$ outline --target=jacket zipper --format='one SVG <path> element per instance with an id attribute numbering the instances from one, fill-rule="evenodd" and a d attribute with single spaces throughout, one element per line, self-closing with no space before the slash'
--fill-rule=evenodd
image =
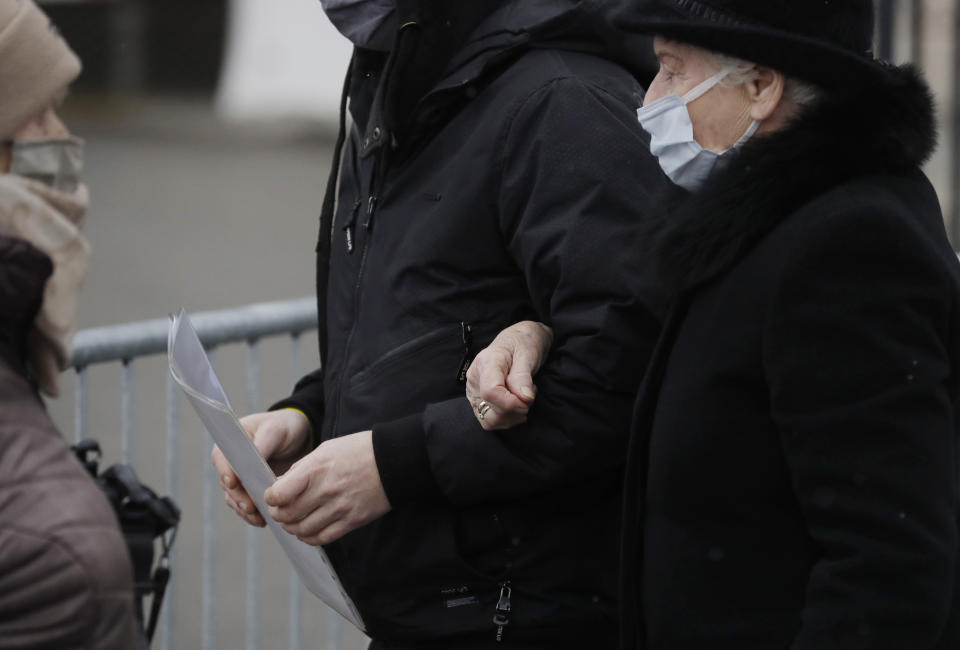
<path id="1" fill-rule="evenodd" d="M 351 345 L 357 329 L 361 286 L 370 245 L 371 237 L 369 230 L 370 219 L 372 218 L 372 211 L 376 205 L 376 199 L 375 194 L 371 193 L 368 207 L 367 222 L 364 227 L 368 232 L 364 239 L 360 261 L 354 288 L 351 328 L 344 346 L 345 353 L 343 363 L 344 368 L 348 367 Z M 331 424 L 330 434 L 336 437 L 344 396 L 342 376 L 338 384 L 335 412 Z"/>
<path id="2" fill-rule="evenodd" d="M 343 228 L 345 235 L 346 249 L 348 254 L 352 254 L 354 247 L 354 231 L 357 215 L 362 204 L 361 200 L 356 200 L 351 211 L 351 214 Z"/>
<path id="3" fill-rule="evenodd" d="M 386 158 L 390 146 L 385 146 L 380 149 L 372 165 L 364 227 L 366 234 L 354 288 L 353 307 L 350 330 L 344 346 L 343 370 L 348 368 L 352 341 L 357 330 L 358 322 L 361 286 L 372 237 L 371 232 L 379 197 L 382 192 L 388 165 Z M 344 376 L 341 377 L 337 384 L 335 411 L 331 422 L 330 435 L 336 436 L 344 399 Z M 393 74 L 393 68 L 396 63 L 396 48 L 386 62 L 380 84 L 389 84 Z M 415 27 L 416 23 L 412 22 L 401 26 L 398 32 L 398 42 L 410 27 Z M 382 111 L 385 115 L 387 111 L 386 104 L 382 104 Z M 360 207 L 355 203 L 354 215 Z M 349 236 L 352 243 L 353 232 L 351 229 Z M 348 250 L 352 244 L 348 244 Z"/>
<path id="4" fill-rule="evenodd" d="M 511 598 L 512 592 L 510 580 L 499 583 L 500 589 L 499 597 L 497 602 L 493 619 L 493 623 L 497 626 L 496 637 L 496 642 L 502 642 L 504 626 L 508 625 L 511 611 Z"/>

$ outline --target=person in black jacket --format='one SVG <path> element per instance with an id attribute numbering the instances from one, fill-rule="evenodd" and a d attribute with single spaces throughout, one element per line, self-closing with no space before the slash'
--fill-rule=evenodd
<path id="1" fill-rule="evenodd" d="M 655 196 L 667 183 L 635 118 L 644 93 L 631 71 L 610 59 L 603 34 L 606 2 L 553 0 L 470 3 L 423 0 L 361 5 L 371 12 L 353 20 L 347 8 L 329 13 L 342 30 L 370 46 L 391 35 L 389 51 L 356 48 L 345 92 L 353 122 L 321 216 L 317 274 L 322 368 L 300 381 L 291 397 L 243 421 L 263 454 L 283 476 L 266 494 L 270 515 L 305 542 L 324 545 L 374 640 L 374 648 L 606 648 L 615 640 L 617 516 L 622 461 L 632 400 L 659 328 L 662 304 L 643 258 L 635 255 L 642 223 L 656 208 Z M 555 354 L 540 376 L 542 397 L 520 433 L 492 434 L 481 429 L 462 393 L 469 361 L 504 326 L 527 317 L 553 326 Z M 264 523 L 218 451 L 214 453 L 230 505 L 251 524 Z"/>
<path id="2" fill-rule="evenodd" d="M 693 193 L 668 213 L 651 240 L 664 288 L 675 296 L 637 401 L 627 462 L 622 539 L 622 647 L 649 650 L 731 650 L 789 648 L 793 650 L 952 650 L 960 647 L 960 322 L 960 264 L 946 237 L 936 194 L 919 168 L 933 148 L 935 133 L 931 94 L 914 68 L 885 65 L 869 55 L 873 25 L 870 0 L 803 3 L 792 0 L 647 0 L 623 16 L 626 28 L 653 35 L 660 68 L 639 115 L 666 173 Z M 475 365 L 490 368 L 467 390 L 496 402 L 484 422 L 491 427 L 508 413 L 493 391 L 512 359 L 518 329 L 529 333 L 518 376 L 536 367 L 542 331 L 522 326 L 500 338 L 497 351 L 479 355 Z"/>

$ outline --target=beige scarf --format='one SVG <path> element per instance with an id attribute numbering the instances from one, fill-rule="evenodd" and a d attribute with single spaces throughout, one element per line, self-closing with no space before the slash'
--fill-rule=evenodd
<path id="1" fill-rule="evenodd" d="M 53 272 L 45 285 L 42 306 L 36 318 L 30 338 L 29 363 L 41 390 L 55 398 L 59 393 L 58 381 L 60 372 L 66 368 L 71 354 L 71 341 L 77 310 L 78 294 L 86 275 L 91 246 L 82 231 L 89 200 L 87 188 L 81 184 L 73 194 L 61 193 L 41 183 L 10 174 L 0 174 L 0 233 L 25 240 L 49 256 L 53 263 Z"/>

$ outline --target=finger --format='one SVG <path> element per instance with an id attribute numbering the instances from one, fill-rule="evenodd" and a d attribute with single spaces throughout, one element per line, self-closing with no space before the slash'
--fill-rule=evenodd
<path id="1" fill-rule="evenodd" d="M 491 431 L 495 429 L 495 422 L 498 414 L 494 406 L 488 404 L 487 408 L 483 408 L 485 402 L 481 401 L 474 406 L 474 414 L 482 428 L 487 431 Z"/>
<path id="2" fill-rule="evenodd" d="M 277 522 L 283 524 L 292 524 L 302 522 L 319 510 L 323 509 L 326 503 L 325 493 L 308 488 L 288 502 L 281 506 L 269 505 L 268 515 Z"/>
<path id="3" fill-rule="evenodd" d="M 482 424 L 483 428 L 488 431 L 494 431 L 510 429 L 519 425 L 527 421 L 527 415 L 518 413 L 507 413 L 501 414 L 492 419 L 488 417 Z"/>
<path id="4" fill-rule="evenodd" d="M 506 381 L 506 388 L 510 393 L 527 406 L 531 405 L 535 401 L 536 393 L 536 388 L 531 374 L 527 372 L 512 370 Z"/>
<path id="5" fill-rule="evenodd" d="M 290 469 L 265 491 L 264 498 L 268 506 L 280 508 L 288 505 L 305 491 L 310 482 L 310 475 L 305 464 L 294 464 Z"/>
<path id="6" fill-rule="evenodd" d="M 231 508 L 238 516 L 244 517 L 245 515 L 242 510 L 236 502 L 229 494 L 225 492 L 224 495 L 227 506 Z"/>
<path id="7" fill-rule="evenodd" d="M 231 489 L 237 486 L 239 483 L 238 479 L 232 467 L 220 450 L 218 446 L 214 446 L 211 456 L 211 460 L 217 472 L 220 477 L 221 483 L 225 489 Z"/>
<path id="8" fill-rule="evenodd" d="M 232 470 L 221 475 L 221 484 L 225 492 L 238 504 L 247 503 L 252 504 L 252 500 L 242 484 Z"/>
<path id="9" fill-rule="evenodd" d="M 313 535 L 305 536 L 297 536 L 302 541 L 313 546 L 319 546 L 333 543 L 352 530 L 350 526 L 340 521 L 337 521 Z"/>
<path id="10" fill-rule="evenodd" d="M 526 412 L 528 408 L 527 404 L 521 400 L 507 388 L 506 381 L 508 370 L 510 366 L 505 357 L 501 357 L 492 363 L 483 363 L 478 369 L 478 377 L 479 395 L 499 411 L 508 412 L 520 410 Z"/>
<path id="11" fill-rule="evenodd" d="M 236 513 L 242 517 L 246 517 L 256 512 L 255 505 L 247 498 L 237 498 L 229 493 L 225 493 L 225 499 L 227 503 Z"/>
<path id="12" fill-rule="evenodd" d="M 344 513 L 336 511 L 331 505 L 317 507 L 300 519 L 294 522 L 283 523 L 282 526 L 286 531 L 300 538 L 305 537 L 311 537 L 317 534 L 344 516 Z"/>
<path id="13" fill-rule="evenodd" d="M 253 500 L 245 490 L 241 486 L 232 490 L 225 490 L 225 492 L 243 511 L 248 513 L 255 511 L 255 506 Z"/>
<path id="14" fill-rule="evenodd" d="M 236 502 L 230 495 L 225 493 L 225 499 L 229 507 L 240 517 L 249 524 L 260 527 L 264 527 L 266 523 L 262 516 L 251 505 L 249 511 Z"/>
<path id="15" fill-rule="evenodd" d="M 531 403 L 535 400 L 536 390 L 533 380 L 533 376 L 539 368 L 539 350 L 531 350 L 526 346 L 520 346 L 515 352 L 512 365 L 505 382 L 511 393 L 515 395 L 527 404 Z"/>
<path id="16" fill-rule="evenodd" d="M 288 431 L 283 422 L 275 419 L 264 420 L 255 431 L 252 436 L 254 444 L 260 454 L 264 459 L 268 460 L 278 453 L 285 443 L 287 438 Z"/>
<path id="17" fill-rule="evenodd" d="M 477 418 L 482 428 L 487 431 L 493 431 L 509 429 L 524 423 L 528 418 L 527 412 L 515 411 L 501 412 L 492 407 L 486 411 L 485 417 L 481 418 L 477 412 Z"/>

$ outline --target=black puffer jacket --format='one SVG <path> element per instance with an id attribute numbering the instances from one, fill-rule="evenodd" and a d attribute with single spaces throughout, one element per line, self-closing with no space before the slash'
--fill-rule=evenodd
<path id="1" fill-rule="evenodd" d="M 415 3 L 388 61 L 375 52 L 356 52 L 350 83 L 351 110 L 355 121 L 343 159 L 338 202 L 328 249 L 322 225 L 318 271 L 324 368 L 301 381 L 292 397 L 275 406 L 295 406 L 306 412 L 322 440 L 372 428 L 377 465 L 394 511 L 328 547 L 331 557 L 375 638 L 391 641 L 467 638 L 495 641 L 494 608 L 510 583 L 512 612 L 503 632 L 504 645 L 535 639 L 547 646 L 606 647 L 614 634 L 617 515 L 620 476 L 630 405 L 659 326 L 660 299 L 647 280 L 646 260 L 636 254 L 639 225 L 655 207 L 652 197 L 665 181 L 634 115 L 643 90 L 628 70 L 604 57 L 596 30 L 606 3 L 541 0 L 498 3 L 464 44 L 444 54 L 438 24 L 461 28 L 462 3 Z M 555 329 L 555 349 L 538 378 L 539 396 L 528 424 L 505 433 L 486 433 L 479 426 L 466 399 L 461 375 L 467 361 L 505 326 L 526 317 L 546 322 Z M 423 77 L 437 59 L 444 65 L 432 82 Z"/>

